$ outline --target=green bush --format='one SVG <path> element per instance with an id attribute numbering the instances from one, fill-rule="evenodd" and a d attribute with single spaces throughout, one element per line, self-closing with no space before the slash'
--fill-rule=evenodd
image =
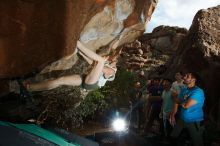
<path id="1" fill-rule="evenodd" d="M 119 69 L 117 72 L 115 80 L 112 82 L 108 82 L 104 87 L 100 89 L 101 93 L 110 101 L 111 104 L 112 99 L 115 98 L 117 99 L 117 102 L 118 106 L 127 106 L 129 101 L 129 90 L 133 88 L 134 79 L 134 75 L 133 73 L 128 71 L 124 69 Z"/>
<path id="2" fill-rule="evenodd" d="M 128 89 L 131 89 L 133 86 L 134 75 L 130 72 L 125 70 L 126 69 L 119 69 L 116 76 L 115 80 L 112 82 L 108 82 L 105 86 L 100 89 L 93 91 L 90 92 L 86 97 L 80 104 L 78 107 L 73 110 L 69 111 L 71 112 L 66 112 L 67 116 L 71 119 L 71 125 L 74 125 L 74 127 L 78 127 L 82 126 L 86 119 L 90 117 L 95 115 L 99 115 L 99 112 L 103 114 L 105 110 L 107 110 L 115 104 L 113 98 L 117 99 L 117 106 L 128 106 L 129 98 L 129 94 Z"/>
<path id="3" fill-rule="evenodd" d="M 69 110 L 65 112 L 65 117 L 66 117 L 70 120 L 72 127 L 79 127 L 83 125 L 85 119 L 97 113 L 98 112 L 102 112 L 106 109 L 108 108 L 108 104 L 105 99 L 105 96 L 98 90 L 97 90 L 89 93 L 86 97 L 80 104 L 78 107 L 70 109 Z"/>

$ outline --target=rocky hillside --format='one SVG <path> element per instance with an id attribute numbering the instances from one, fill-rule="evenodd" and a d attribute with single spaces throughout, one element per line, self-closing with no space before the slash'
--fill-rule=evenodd
<path id="1" fill-rule="evenodd" d="M 201 78 L 200 86 L 205 90 L 206 97 L 206 101 L 205 105 L 206 113 L 211 121 L 219 121 L 216 123 L 220 124 L 220 93 L 219 95 L 220 79 L 220 5 L 212 8 L 200 10 L 195 16 L 191 26 L 189 30 L 182 28 L 164 26 L 160 26 L 154 29 L 152 33 L 146 34 L 140 37 L 134 43 L 126 45 L 123 51 L 122 61 L 126 67 L 137 72 L 144 71 L 146 77 L 151 77 L 155 75 L 163 77 L 174 78 L 175 72 L 178 71 L 192 71 L 198 73 Z"/>
<path id="2" fill-rule="evenodd" d="M 184 38 L 187 34 L 188 31 L 184 28 L 173 27 L 165 26 L 159 26 L 152 31 L 152 33 L 148 33 L 143 35 L 136 40 L 135 42 L 125 45 L 122 52 L 121 59 L 122 59 L 121 63 L 127 68 L 134 71 L 138 71 L 142 70 L 144 71 L 146 75 L 155 74 L 155 70 L 160 72 L 165 69 L 164 68 L 165 63 L 170 59 L 177 50 L 180 44 Z"/>
<path id="3" fill-rule="evenodd" d="M 205 89 L 206 97 L 206 105 L 207 111 L 210 111 L 211 117 L 219 118 L 214 120 L 220 121 L 219 116 L 220 118 L 220 93 L 219 95 L 220 79 L 220 6 L 215 7 L 205 10 L 200 10 L 195 16 L 192 24 L 190 28 L 187 36 L 181 44 L 179 48 L 171 60 L 167 63 L 168 68 L 165 75 L 169 76 L 173 76 L 176 70 L 188 70 L 197 72 L 201 78 L 201 86 Z"/>

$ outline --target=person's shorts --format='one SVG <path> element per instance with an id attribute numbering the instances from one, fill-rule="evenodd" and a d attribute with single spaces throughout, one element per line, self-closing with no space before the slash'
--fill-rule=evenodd
<path id="1" fill-rule="evenodd" d="M 98 84 L 98 80 L 96 83 L 92 84 L 86 84 L 85 81 L 85 77 L 87 76 L 83 75 L 81 76 L 82 82 L 82 86 L 81 84 L 82 88 L 83 88 L 87 90 L 94 90 L 99 88 Z"/>

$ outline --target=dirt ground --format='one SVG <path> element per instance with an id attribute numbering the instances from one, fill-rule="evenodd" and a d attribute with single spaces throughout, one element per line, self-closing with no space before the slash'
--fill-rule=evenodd
<path id="1" fill-rule="evenodd" d="M 81 136 L 93 135 L 95 133 L 112 132 L 113 131 L 112 127 L 108 126 L 110 125 L 107 126 L 100 122 L 95 122 L 89 121 L 88 123 L 81 128 L 72 129 L 74 130 L 72 131 Z"/>

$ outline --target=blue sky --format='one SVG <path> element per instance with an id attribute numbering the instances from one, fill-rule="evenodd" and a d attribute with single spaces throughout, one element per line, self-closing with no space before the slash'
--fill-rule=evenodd
<path id="1" fill-rule="evenodd" d="M 152 32 L 153 28 L 154 28 L 160 25 L 164 25 L 175 26 L 184 27 L 188 29 L 191 25 L 193 19 L 198 10 L 203 9 L 207 9 L 207 8 L 215 6 L 220 5 L 220 0 L 158 0 L 158 3 L 156 8 L 152 16 L 150 21 L 147 26 L 146 31 L 147 32 Z"/>

